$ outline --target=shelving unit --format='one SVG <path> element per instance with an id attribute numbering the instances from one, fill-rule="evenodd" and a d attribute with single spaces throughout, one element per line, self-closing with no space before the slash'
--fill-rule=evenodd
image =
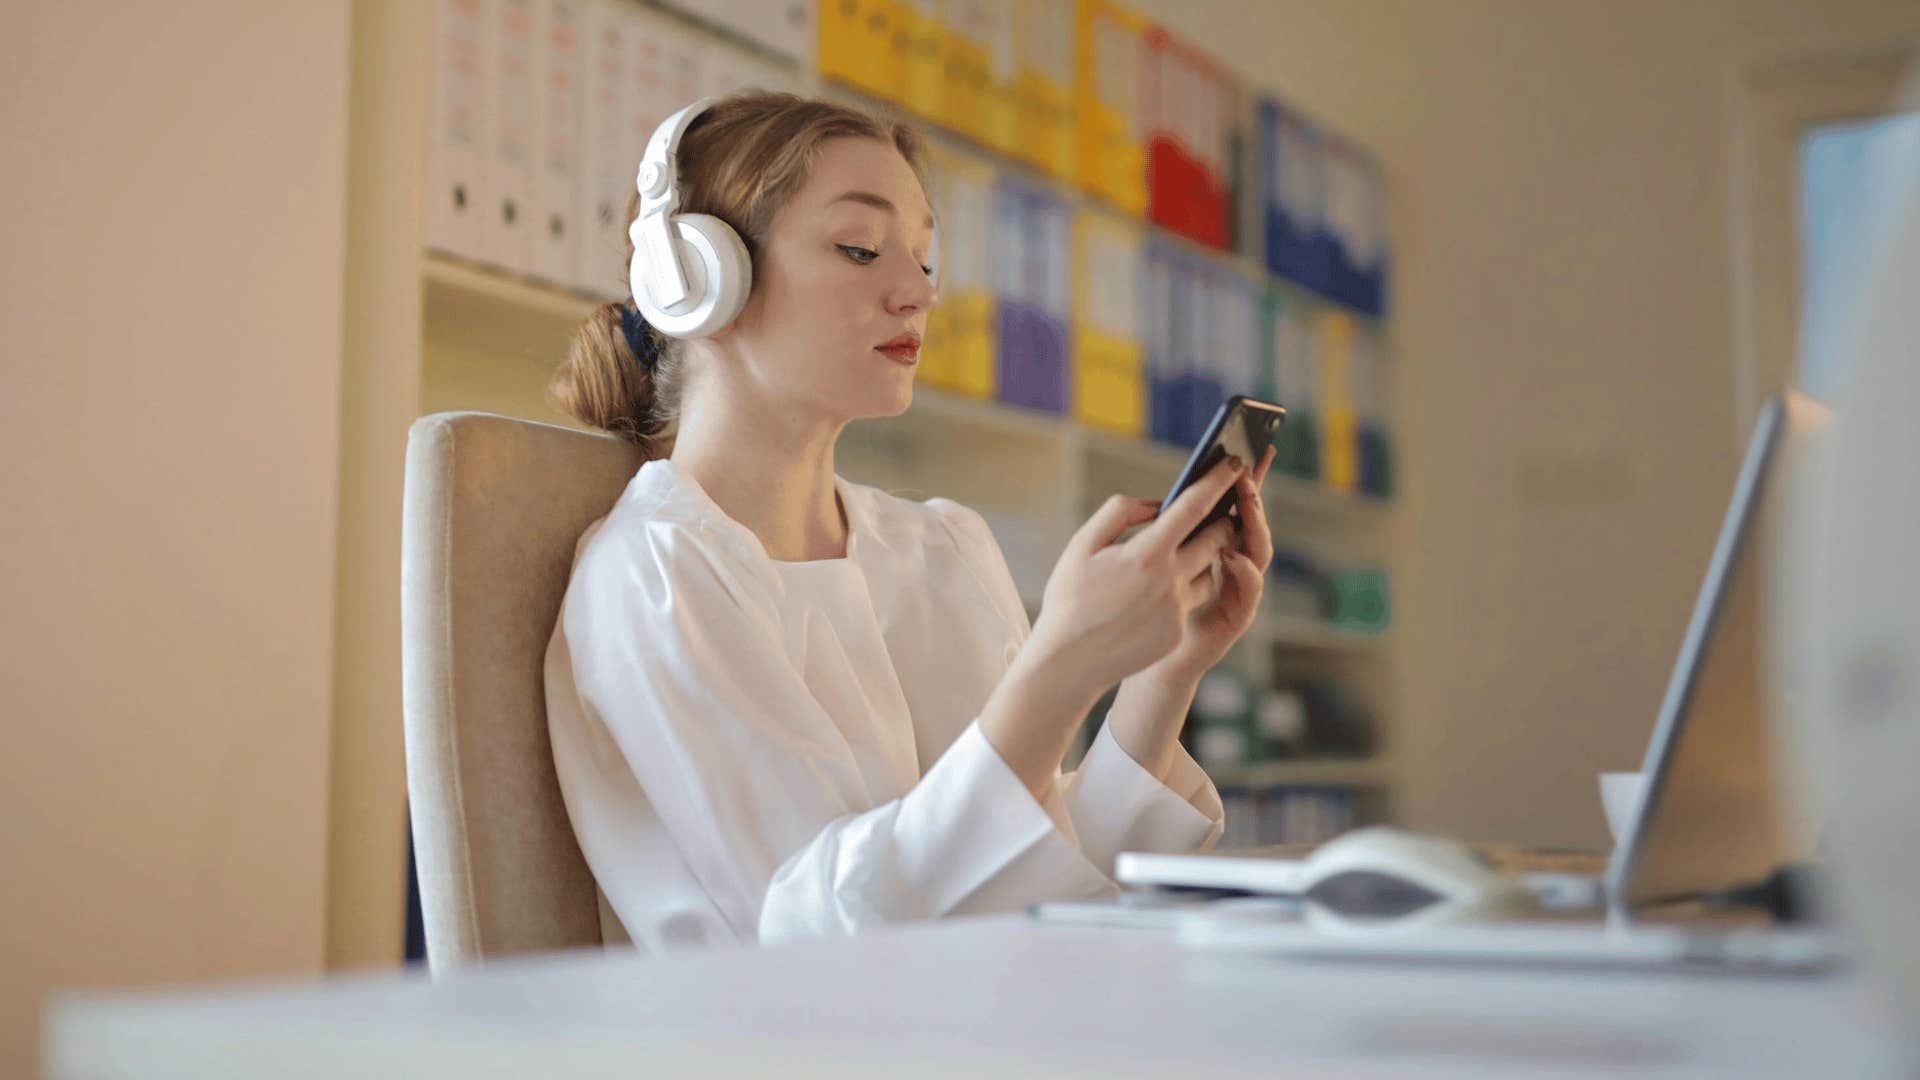
<path id="1" fill-rule="evenodd" d="M 1287 785 L 1318 786 L 1322 785 L 1370 789 L 1385 787 L 1391 782 L 1391 771 L 1385 758 L 1346 759 L 1286 759 L 1245 766 L 1214 766 L 1209 773 L 1220 788 L 1268 788 Z"/>
<path id="2" fill-rule="evenodd" d="M 336 684 L 335 790 L 329 907 L 336 963 L 369 962 L 391 954 L 404 860 L 404 776 L 400 767 L 398 642 L 392 625 L 405 429 L 413 417 L 445 409 L 479 409 L 567 424 L 545 399 L 545 382 L 598 298 L 425 250 L 423 198 L 433 38 L 429 5 L 372 5 L 356 19 L 347 372 L 341 497 L 343 519 L 357 523 L 341 558 Z M 1063 543 L 1108 493 L 1162 496 L 1184 461 L 1186 449 L 1087 428 L 1073 420 L 921 386 L 906 415 L 855 424 L 841 441 L 842 473 L 910 499 L 947 495 L 979 510 L 991 522 L 1023 593 L 1035 607 Z M 1310 618 L 1266 613 L 1227 662 L 1261 679 L 1278 670 L 1334 671 L 1353 681 L 1391 739 L 1392 636 L 1350 633 Z M 1274 474 L 1264 490 L 1275 534 L 1341 551 L 1358 548 L 1388 566 L 1395 518 L 1391 504 Z M 1392 764 L 1384 758 L 1359 762 L 1299 761 L 1217 772 L 1222 785 L 1316 784 L 1366 788 L 1383 795 L 1392 788 Z M 874 99 L 822 79 L 818 72 L 655 5 L 637 3 L 705 34 L 716 56 L 733 50 L 762 66 L 776 65 L 796 91 L 874 107 Z M 1079 207 L 1113 208 L 954 133 L 919 123 L 929 139 L 993 161 Z M 1214 250 L 1142 221 L 1140 226 L 1260 280 L 1274 280 L 1248 256 Z M 1287 285 L 1306 304 L 1336 306 L 1334 302 Z M 1387 341 L 1386 327 L 1355 311 L 1356 320 Z"/>
<path id="3" fill-rule="evenodd" d="M 991 522 L 1031 612 L 1037 613 L 1047 574 L 1066 540 L 1107 495 L 1117 491 L 1148 498 L 1166 493 L 1190 449 L 1086 426 L 1069 417 L 969 397 L 923 383 L 904 416 L 858 422 L 843 437 L 838 464 L 844 476 L 911 498 L 948 496 L 979 510 Z M 525 361 L 523 400 L 495 403 L 493 408 L 568 422 L 550 412 L 539 391 L 579 324 L 602 299 L 429 251 L 420 256 L 423 347 L 443 361 L 429 366 L 426 399 L 446 401 L 458 393 L 446 356 L 466 352 L 493 358 L 488 381 L 498 388 L 502 355 Z M 1354 632 L 1302 615 L 1265 612 L 1225 662 L 1257 682 L 1269 681 L 1277 670 L 1359 669 L 1369 705 L 1385 718 L 1391 635 Z M 1306 541 L 1341 550 L 1355 543 L 1385 559 L 1394 516 L 1391 501 L 1274 473 L 1263 488 L 1276 540 Z M 797 91 L 882 111 L 899 108 L 761 47 L 671 8 L 645 5 L 727 50 L 779 68 Z M 1137 223 L 1148 233 L 1256 280 L 1273 283 L 1302 304 L 1346 311 L 1371 333 L 1386 338 L 1384 322 L 1270 273 L 1250 255 L 1216 249 L 1144 220 Z M 1385 761 L 1284 764 L 1220 775 L 1240 785 L 1282 785 L 1310 778 L 1317 783 L 1390 787 Z M 1103 200 L 936 124 L 915 121 L 929 142 L 986 160 L 1080 209 L 1118 213 Z"/>

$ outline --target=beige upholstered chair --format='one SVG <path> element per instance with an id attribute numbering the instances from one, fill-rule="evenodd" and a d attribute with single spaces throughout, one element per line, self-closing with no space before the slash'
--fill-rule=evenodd
<path id="1" fill-rule="evenodd" d="M 429 965 L 437 972 L 507 954 L 601 944 L 595 883 L 576 843 L 553 769 L 543 686 L 544 653 L 567 585 L 575 543 L 587 525 L 607 513 L 642 461 L 638 448 L 612 437 L 480 412 L 447 412 L 421 417 L 411 427 L 406 463 L 401 584 L 404 715 L 407 778 Z"/>

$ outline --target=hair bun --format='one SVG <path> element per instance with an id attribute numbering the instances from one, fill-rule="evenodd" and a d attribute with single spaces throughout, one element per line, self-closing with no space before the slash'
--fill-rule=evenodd
<path id="1" fill-rule="evenodd" d="M 657 346 L 647 321 L 633 305 L 623 303 L 620 307 L 623 332 L 628 346 L 643 368 L 652 371 L 657 357 Z"/>

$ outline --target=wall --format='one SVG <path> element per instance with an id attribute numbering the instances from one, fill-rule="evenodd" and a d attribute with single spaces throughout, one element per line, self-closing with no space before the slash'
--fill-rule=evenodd
<path id="1" fill-rule="evenodd" d="M 1139 0 L 1139 8 L 1383 155 L 1393 189 L 1403 502 L 1399 524 L 1404 572 L 1396 584 L 1401 810 L 1407 823 L 1485 839 L 1604 845 L 1595 772 L 1637 767 L 1726 500 L 1746 433 L 1734 431 L 1728 146 L 1737 73 L 1756 62 L 1893 41 L 1920 42 L 1920 7 L 1909 0 L 1705 0 L 1543 4 L 1518 0 L 1328 4 L 1307 0 L 1196 6 L 1174 0 Z"/>
<path id="2" fill-rule="evenodd" d="M 373 552 L 338 513 L 348 104 L 348 3 L 235 8 L 198 1 L 159 9 L 98 3 L 22 5 L 0 43 L 7 206 L 28 209 L 0 218 L 0 357 L 0 669 L 10 712 L 0 742 L 0 1075 L 27 1072 L 36 1005 L 44 987 L 137 984 L 316 969 L 321 963 L 334 583 L 337 535 Z M 1746 61 L 1920 34 L 1920 10 L 1906 0 L 1705 0 L 1574 5 L 1478 0 L 1327 5 L 1308 0 L 1209 5 L 1139 0 L 1206 48 L 1381 152 L 1395 182 L 1406 572 L 1399 584 L 1405 810 L 1412 823 L 1491 838 L 1594 843 L 1603 835 L 1592 774 L 1636 763 L 1734 470 L 1726 146 L 1731 76 Z M 380 400 L 412 410 L 412 372 Z"/>
<path id="3" fill-rule="evenodd" d="M 341 345 L 348 12 L 345 0 L 278 6 L 192 1 L 172 4 L 47 3 L 10 5 L 0 51 L 0 144 L 8 148 L 0 238 L 0 493 L 0 678 L 6 710 L 0 753 L 0 1075 L 31 1075 L 39 999 L 49 987 L 117 986 L 316 970 L 320 968 Z"/>

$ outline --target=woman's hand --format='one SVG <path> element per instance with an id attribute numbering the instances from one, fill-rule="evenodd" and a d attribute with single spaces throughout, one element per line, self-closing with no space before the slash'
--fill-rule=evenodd
<path id="1" fill-rule="evenodd" d="M 1189 664 L 1210 653 L 1237 620 L 1250 624 L 1271 547 L 1256 493 L 1252 496 L 1264 553 L 1251 581 L 1216 613 L 1196 615 L 1196 609 L 1227 595 L 1214 586 L 1212 575 L 1224 549 L 1236 542 L 1234 524 L 1227 518 L 1215 522 L 1188 541 L 1186 537 L 1247 471 L 1246 464 L 1230 458 L 1221 462 L 1179 496 L 1170 507 L 1117 495 L 1109 499 L 1070 540 L 1046 586 L 1040 618 L 1029 644 L 1057 662 L 1054 667 L 1061 678 L 1076 680 L 1076 689 L 1096 697 L 1122 679 L 1172 655 Z M 1150 525 L 1123 541 L 1119 537 L 1131 527 L 1150 521 Z M 1248 514 L 1246 488 L 1242 480 L 1242 515 Z M 1186 638 L 1197 632 L 1205 637 L 1190 647 Z"/>
<path id="2" fill-rule="evenodd" d="M 1273 541 L 1259 491 L 1277 452 L 1270 446 L 1253 472 L 1242 471 L 1236 479 L 1242 528 L 1238 544 L 1227 546 L 1217 564 L 1210 564 L 1192 584 L 1193 590 L 1208 597 L 1192 610 L 1180 645 L 1148 668 L 1150 678 L 1168 680 L 1168 685 L 1190 685 L 1221 661 L 1235 642 L 1251 627 L 1260 609 L 1266 572 L 1273 557 Z"/>

